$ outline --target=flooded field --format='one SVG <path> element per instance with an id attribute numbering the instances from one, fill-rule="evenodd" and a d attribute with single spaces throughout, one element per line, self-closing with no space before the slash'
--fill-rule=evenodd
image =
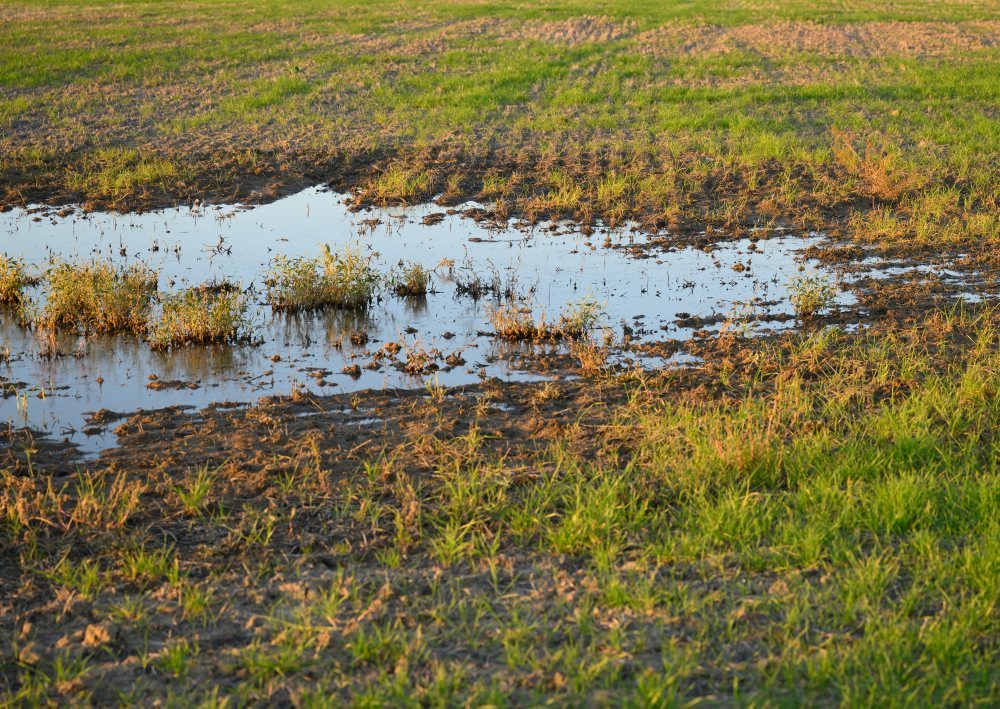
<path id="1" fill-rule="evenodd" d="M 815 236 L 787 236 L 726 242 L 710 247 L 644 249 L 646 237 L 627 230 L 599 229 L 586 235 L 572 225 L 486 227 L 452 209 L 446 213 L 434 205 L 352 213 L 342 195 L 315 188 L 258 208 L 198 205 L 131 215 L 43 209 L 15 210 L 0 216 L 5 253 L 43 271 L 53 258 L 72 261 L 103 260 L 120 266 L 141 262 L 158 272 L 158 288 L 166 293 L 205 283 L 235 282 L 250 299 L 253 329 L 251 345 L 186 347 L 156 352 L 137 336 L 103 337 L 61 330 L 52 343 L 8 313 L 0 323 L 1 381 L 0 421 L 69 439 L 91 452 L 113 444 L 115 414 L 173 406 L 201 407 L 216 402 L 251 403 L 265 395 L 312 391 L 326 394 L 374 388 L 415 388 L 472 383 L 484 378 L 523 379 L 557 375 L 538 356 L 566 350 L 564 345 L 511 343 L 495 338 L 488 315 L 503 302 L 552 320 L 581 302 L 595 303 L 600 313 L 594 339 L 618 343 L 609 361 L 621 365 L 662 365 L 666 359 L 641 354 L 620 344 L 685 339 L 717 330 L 727 318 L 751 329 L 775 329 L 794 325 L 787 289 L 788 280 L 805 268 L 812 273 L 818 265 L 804 263 L 801 251 L 820 240 Z M 264 279 L 276 256 L 316 256 L 324 243 L 334 251 L 359 246 L 381 273 L 389 274 L 408 261 L 433 270 L 426 298 L 401 297 L 383 286 L 370 306 L 361 310 L 329 309 L 314 313 L 275 313 L 266 305 Z M 28 289 L 36 309 L 42 304 L 43 287 Z M 849 303 L 852 295 L 840 293 L 836 302 Z"/>

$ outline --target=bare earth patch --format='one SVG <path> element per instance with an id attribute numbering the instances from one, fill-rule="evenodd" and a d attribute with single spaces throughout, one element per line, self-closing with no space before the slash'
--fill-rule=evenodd
<path id="1" fill-rule="evenodd" d="M 712 25 L 692 26 L 680 24 L 666 25 L 640 35 L 637 40 L 646 51 L 655 55 L 708 57 L 739 51 L 745 51 L 774 58 L 795 54 L 808 53 L 831 58 L 844 57 L 864 58 L 886 56 L 896 56 L 917 58 L 958 56 L 965 53 L 988 50 L 1000 45 L 1000 22 L 947 23 L 937 22 L 871 22 L 837 25 L 808 22 L 785 21 L 771 24 L 755 24 L 727 27 Z"/>
<path id="2" fill-rule="evenodd" d="M 520 29 L 511 35 L 511 39 L 538 41 L 575 46 L 586 43 L 604 43 L 619 40 L 633 33 L 635 25 L 631 22 L 620 22 L 606 17 L 584 16 L 556 22 L 536 23 L 527 23 Z"/>

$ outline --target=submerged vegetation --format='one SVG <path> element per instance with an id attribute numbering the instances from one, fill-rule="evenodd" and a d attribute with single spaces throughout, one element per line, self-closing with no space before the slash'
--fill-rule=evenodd
<path id="1" fill-rule="evenodd" d="M 245 340 L 249 337 L 250 325 L 247 298 L 238 287 L 226 284 L 227 287 L 196 287 L 165 297 L 162 301 L 160 316 L 150 325 L 148 339 L 153 349 L 163 349 L 191 344 L 199 345 L 232 343 Z"/>
<path id="2" fill-rule="evenodd" d="M 157 289 L 158 275 L 146 265 L 138 263 L 120 267 L 105 261 L 74 262 L 58 261 L 45 272 L 44 282 L 46 287 L 44 306 L 38 317 L 39 324 L 54 329 L 79 327 L 94 334 L 143 334 L 146 330 Z"/>
<path id="3" fill-rule="evenodd" d="M 275 311 L 308 311 L 330 307 L 348 309 L 363 309 L 371 303 L 381 283 L 381 277 L 372 265 L 370 256 L 365 256 L 359 247 L 347 247 L 342 252 L 332 253 L 328 245 L 324 245 L 322 255 L 318 258 L 277 256 L 273 261 L 270 274 L 265 278 L 268 302 Z"/>
<path id="4" fill-rule="evenodd" d="M 501 274 L 500 270 L 490 261 L 487 275 L 480 274 L 475 268 L 471 260 L 467 258 L 457 269 L 451 264 L 451 273 L 454 279 L 457 295 L 467 296 L 477 301 L 485 297 L 490 297 L 499 302 L 513 302 L 519 295 L 518 275 L 514 269 L 507 269 L 505 274 Z"/>

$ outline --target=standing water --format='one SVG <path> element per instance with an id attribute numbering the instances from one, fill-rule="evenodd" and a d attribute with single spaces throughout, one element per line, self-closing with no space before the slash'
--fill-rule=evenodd
<path id="1" fill-rule="evenodd" d="M 104 428 L 87 424 L 88 415 L 101 409 L 124 412 L 180 405 L 199 408 L 215 402 L 253 403 L 259 397 L 305 388 L 324 394 L 383 387 L 418 388 L 428 379 L 446 386 L 473 383 L 483 377 L 522 379 L 542 376 L 515 366 L 516 349 L 496 341 L 489 320 L 490 294 L 473 300 L 460 286 L 476 277 L 517 294 L 517 303 L 551 319 L 586 297 L 598 301 L 604 310 L 603 326 L 618 334 L 626 329 L 638 340 L 691 338 L 694 319 L 722 317 L 753 305 L 773 316 L 791 314 L 785 283 L 800 267 L 798 254 L 819 237 L 788 237 L 721 243 L 709 253 L 693 246 L 638 259 L 631 248 L 631 232 L 600 229 L 587 236 L 570 225 L 550 224 L 527 231 L 514 228 L 488 229 L 454 211 L 443 215 L 435 205 L 351 213 L 344 196 L 315 187 L 265 206 L 176 207 L 142 214 L 84 213 L 73 210 L 61 217 L 47 209 L 14 210 L 0 216 L 4 252 L 44 270 L 51 260 L 106 260 L 121 266 L 142 261 L 158 271 L 161 291 L 226 280 L 237 283 L 254 301 L 255 346 L 183 347 L 165 352 L 154 351 L 138 337 L 89 337 L 82 333 L 59 333 L 55 350 L 9 315 L 0 317 L 0 351 L 8 354 L 0 364 L 0 423 L 72 440 L 87 452 L 114 444 Z M 318 256 L 323 243 L 335 251 L 354 244 L 370 252 L 381 272 L 389 272 L 403 260 L 435 269 L 426 299 L 396 297 L 386 288 L 365 312 L 334 310 L 298 315 L 272 313 L 265 303 L 264 279 L 275 256 Z M 402 355 L 430 352 L 440 363 L 439 371 L 410 374 L 384 360 L 372 361 L 370 354 L 388 343 L 399 343 Z M 28 292 L 37 305 L 45 298 L 43 286 Z M 367 333 L 353 345 L 350 334 Z"/>

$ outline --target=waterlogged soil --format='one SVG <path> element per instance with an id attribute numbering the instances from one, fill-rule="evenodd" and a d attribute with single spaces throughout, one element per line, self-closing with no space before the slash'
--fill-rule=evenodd
<path id="1" fill-rule="evenodd" d="M 538 704 L 539 693 L 568 692 L 562 665 L 539 672 L 511 662 L 515 631 L 554 657 L 584 632 L 576 628 L 592 615 L 601 648 L 623 643 L 616 692 L 646 668 L 662 669 L 662 647 L 697 643 L 705 663 L 682 684 L 683 693 L 719 697 L 735 672 L 751 687 L 762 681 L 759 659 L 784 651 L 767 630 L 781 626 L 797 582 L 819 594 L 832 574 L 819 563 L 802 570 L 760 570 L 731 553 L 708 565 L 682 560 L 645 562 L 631 534 L 622 536 L 621 557 L 611 565 L 624 581 L 633 572 L 658 588 L 675 588 L 688 605 L 668 610 L 658 605 L 612 604 L 586 555 L 551 551 L 552 542 L 511 543 L 511 532 L 474 542 L 497 545 L 487 559 L 448 561 L 443 533 L 431 546 L 414 534 L 450 513 L 439 500 L 461 501 L 462 490 L 439 491 L 452 480 L 449 465 L 474 471 L 466 494 L 476 494 L 478 484 L 497 485 L 502 495 L 529 497 L 562 478 L 586 475 L 581 469 L 560 470 L 560 452 L 601 465 L 625 465 L 630 451 L 629 429 L 614 417 L 633 400 L 719 406 L 757 396 L 780 379 L 798 377 L 803 386 L 822 387 L 832 352 L 780 361 L 788 332 L 769 341 L 716 338 L 692 343 L 704 366 L 583 381 L 517 383 L 492 380 L 443 392 L 365 392 L 360 395 L 278 397 L 248 408 L 216 406 L 197 412 L 169 411 L 133 417 L 121 432 L 121 443 L 85 474 L 65 464 L 45 464 L 48 477 L 16 473 L 7 483 L 29 514 L 44 510 L 46 524 L 35 537 L 40 552 L 3 553 L 16 573 L 0 575 L 0 629 L 12 639 L 0 657 L 0 679 L 16 691 L 39 685 L 41 695 L 102 703 L 146 703 L 165 696 L 187 705 L 211 692 L 238 697 L 236 703 L 298 705 L 310 685 L 345 704 L 382 672 L 411 673 L 418 684 L 435 667 L 461 661 L 464 683 L 492 683 L 513 704 Z M 872 374 L 882 365 L 860 359 L 850 393 L 891 402 L 913 386 Z M 931 347 L 956 322 L 940 316 L 907 333 L 885 328 L 903 352 Z M 86 492 L 85 480 L 130 514 L 128 525 L 70 498 Z M 802 636 L 809 651 L 823 652 L 833 631 L 845 643 L 859 633 L 853 621 Z M 960 348 L 969 348 L 969 334 L 958 331 L 933 349 L 943 372 Z M 137 548 L 165 554 L 169 563 L 131 569 Z M 211 483 L 203 500 L 180 496 L 203 476 Z M 706 630 L 706 621 L 733 624 L 740 641 Z M 384 632 L 381 648 L 366 655 L 367 639 Z M 618 702 L 585 685 L 599 706 Z M 58 667 L 64 678 L 47 686 L 38 682 Z M 657 488 L 649 487 L 652 504 L 668 505 Z M 460 535 L 456 542 L 465 554 L 473 542 Z M 392 669 L 397 654 L 410 664 Z M 901 602 L 890 592 L 883 602 Z"/>
<path id="2" fill-rule="evenodd" d="M 341 194 L 312 190 L 263 207 L 186 207 L 138 215 L 42 211 L 9 213 L 3 222 L 6 250 L 43 267 L 49 256 L 149 263 L 158 269 L 163 291 L 220 279 L 237 280 L 254 301 L 257 345 L 154 352 L 139 338 L 62 335 L 58 355 L 45 354 L 32 331 L 4 319 L 3 417 L 10 424 L 0 443 L 11 544 L 0 544 L 0 638 L 0 692 L 40 701 L 200 704 L 225 695 L 239 704 L 303 705 L 313 689 L 346 705 L 393 672 L 411 682 L 395 696 L 419 696 L 443 668 L 460 667 L 463 685 L 492 686 L 512 704 L 538 704 L 545 695 L 568 696 L 569 646 L 592 622 L 594 667 L 604 667 L 613 642 L 627 648 L 614 662 L 616 691 L 663 667 L 663 647 L 698 645 L 698 667 L 680 686 L 681 695 L 723 697 L 730 687 L 754 687 L 788 643 L 773 641 L 793 602 L 810 609 L 831 575 L 819 565 L 762 570 L 728 553 L 711 562 L 645 560 L 648 538 L 623 534 L 614 574 L 676 592 L 683 605 L 613 604 L 585 555 L 557 552 L 549 537 L 512 544 L 513 532 L 493 535 L 494 521 L 429 533 L 456 506 L 469 515 L 492 496 L 541 500 L 549 486 L 586 475 L 586 468 L 620 470 L 636 454 L 631 406 L 713 410 L 772 395 L 776 414 L 783 380 L 823 390 L 838 401 L 891 405 L 920 382 L 893 373 L 911 352 L 927 352 L 935 371 L 947 372 L 983 340 L 948 308 L 995 323 L 996 270 L 980 254 L 938 252 L 919 261 L 779 229 L 734 239 L 718 233 L 678 236 L 549 224 L 533 228 L 484 220 L 481 207 L 351 212 Z M 294 318 L 272 314 L 263 303 L 262 276 L 274 254 L 316 255 L 320 245 L 364 244 L 386 271 L 403 258 L 439 268 L 427 299 L 416 302 L 385 293 L 363 314 L 329 312 Z M 495 298 L 461 295 L 463 277 L 495 273 L 526 308 L 553 314 L 587 294 L 606 303 L 605 330 L 612 339 L 596 372 L 564 345 L 505 346 L 494 337 L 486 314 Z M 838 285 L 833 305 L 805 323 L 793 317 L 787 279 L 801 274 L 823 274 Z M 888 346 L 885 361 L 857 356 L 844 383 L 838 350 L 867 335 Z M 520 642 L 539 649 L 551 667 L 511 663 Z M 593 681 L 578 691 L 588 704 L 619 704 Z M 754 464 L 752 442 L 731 451 L 732 469 Z M 809 428 L 792 405 L 786 436 L 808 435 Z M 568 496 L 598 494 L 606 479 L 590 478 Z M 856 622 L 832 630 L 845 646 L 858 638 Z M 418 350 L 439 368 L 406 373 Z M 832 631 L 799 642 L 826 654 Z M 797 343 L 801 330 L 826 343 L 813 353 Z M 650 485 L 650 505 L 671 505 L 670 494 Z M 552 531 L 590 518 L 553 515 Z M 721 457 L 741 433 L 727 430 L 718 443 Z M 372 355 L 398 342 L 397 364 Z M 812 589 L 808 598 L 791 595 L 798 583 Z M 595 519 L 594 540 L 609 521 Z"/>
<path id="3" fill-rule="evenodd" d="M 60 332 L 54 349 L 10 315 L 0 320 L 1 381 L 0 418 L 8 433 L 1 445 L 10 460 L 74 460 L 78 455 L 93 456 L 118 444 L 117 434 L 137 428 L 173 430 L 175 416 L 213 407 L 216 411 L 240 409 L 283 397 L 313 401 L 335 400 L 338 411 L 359 391 L 429 391 L 490 381 L 505 383 L 577 378 L 586 362 L 568 343 L 527 344 L 497 339 L 489 320 L 490 309 L 509 302 L 551 321 L 583 299 L 596 299 L 603 311 L 589 360 L 601 370 L 657 369 L 697 363 L 697 343 L 716 337 L 766 337 L 801 325 L 789 300 L 789 280 L 798 275 L 818 276 L 838 285 L 833 303 L 809 324 L 852 326 L 873 318 L 908 317 L 947 301 L 981 301 L 996 278 L 960 253 L 917 264 L 830 241 L 821 235 L 772 229 L 738 238 L 714 231 L 697 235 L 646 234 L 635 228 L 582 228 L 570 223 L 529 224 L 497 220 L 479 205 L 357 210 L 348 195 L 315 187 L 260 207 L 196 204 L 134 215 L 39 207 L 14 210 L 0 216 L 6 252 L 43 270 L 52 259 L 105 260 L 124 265 L 141 261 L 158 270 L 161 291 L 220 281 L 237 282 L 253 302 L 254 344 L 154 351 L 139 337 L 93 337 L 84 332 Z M 324 243 L 336 249 L 359 245 L 386 275 L 407 261 L 434 269 L 427 298 L 398 297 L 385 287 L 368 310 L 289 315 L 273 312 L 266 306 L 264 279 L 275 256 L 316 256 Z M 44 286 L 28 292 L 37 308 L 44 303 Z M 470 295 L 469 282 L 479 279 L 485 292 Z M 361 415 L 364 426 L 379 419 Z"/>
<path id="4" fill-rule="evenodd" d="M 818 237 L 787 236 L 759 241 L 740 240 L 710 248 L 691 246 L 649 252 L 644 238 L 626 230 L 583 233 L 569 225 L 549 224 L 531 230 L 480 224 L 454 209 L 448 214 L 433 206 L 407 210 L 350 212 L 342 195 L 315 189 L 257 208 L 198 206 L 127 215 L 70 210 L 12 211 L 2 218 L 6 252 L 44 269 L 53 257 L 74 260 L 102 259 L 121 265 L 142 261 L 159 271 L 160 288 L 167 291 L 208 282 L 238 282 L 254 303 L 255 346 L 191 347 L 156 353 L 136 337 L 93 337 L 81 332 L 61 332 L 54 354 L 41 345 L 37 333 L 8 317 L 3 322 L 3 344 L 9 354 L 3 366 L 2 421 L 67 439 L 92 452 L 113 444 L 106 425 L 135 410 L 177 406 L 199 408 L 222 401 L 253 404 L 262 396 L 303 391 L 342 393 L 370 389 L 423 387 L 426 382 L 449 386 L 472 383 L 489 376 L 512 381 L 537 378 L 546 368 L 537 354 L 565 352 L 565 348 L 514 345 L 496 340 L 489 322 L 490 309 L 509 299 L 551 320 L 583 298 L 597 299 L 605 310 L 600 337 L 629 338 L 634 344 L 684 339 L 716 329 L 725 318 L 754 308 L 772 329 L 791 325 L 785 281 L 798 270 L 797 253 L 818 241 Z M 263 280 L 275 255 L 315 256 L 323 243 L 336 249 L 361 244 L 384 274 L 407 260 L 435 270 L 427 298 L 396 297 L 386 288 L 368 310 L 289 315 L 272 313 L 265 304 Z M 488 292 L 469 295 L 469 283 L 479 278 Z M 639 355 L 620 350 L 616 362 L 627 365 Z M 30 292 L 38 308 L 44 301 L 43 287 Z M 663 364 L 661 357 L 642 357 L 647 366 Z"/>

